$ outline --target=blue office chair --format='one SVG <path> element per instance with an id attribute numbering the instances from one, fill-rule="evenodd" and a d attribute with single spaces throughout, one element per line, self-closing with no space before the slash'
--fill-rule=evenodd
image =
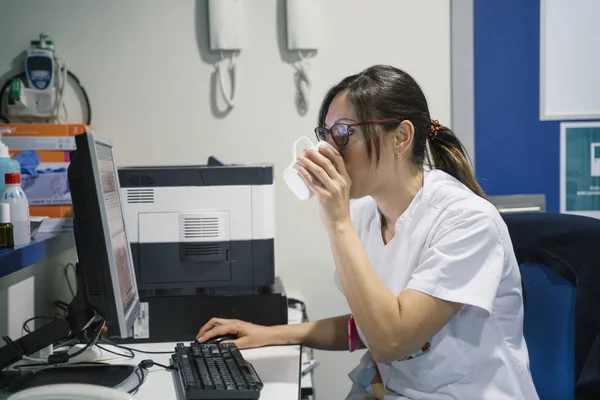
<path id="1" fill-rule="evenodd" d="M 527 261 L 520 266 L 524 290 L 526 294 L 524 326 L 524 334 L 529 351 L 531 372 L 540 400 L 558 399 L 563 400 L 573 400 L 574 386 L 575 303 L 576 295 L 576 289 L 573 284 L 545 265 Z"/>
<path id="2" fill-rule="evenodd" d="M 551 399 L 600 400 L 600 219 L 564 214 L 534 213 L 502 214 L 508 227 L 522 275 L 525 311 L 524 330 L 530 357 L 531 372 L 541 400 Z"/>

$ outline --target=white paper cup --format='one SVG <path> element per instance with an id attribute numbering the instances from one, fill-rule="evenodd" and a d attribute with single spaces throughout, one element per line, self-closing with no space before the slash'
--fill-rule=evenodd
<path id="1" fill-rule="evenodd" d="M 303 137 L 294 142 L 293 153 L 293 160 L 283 173 L 283 179 L 292 192 L 301 200 L 305 201 L 311 198 L 314 194 L 308 187 L 299 173 L 300 166 L 296 161 L 297 154 L 296 151 L 296 146 L 300 141 L 305 139 L 306 142 L 310 143 L 310 146 L 303 147 L 303 149 L 310 148 L 317 150 L 322 147 L 328 147 L 332 149 L 337 153 L 338 153 L 337 149 L 326 141 L 320 141 L 316 144 L 313 144 L 307 137 Z"/>

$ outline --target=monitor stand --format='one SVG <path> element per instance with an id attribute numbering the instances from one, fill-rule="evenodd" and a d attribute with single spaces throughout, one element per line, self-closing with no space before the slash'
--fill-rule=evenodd
<path id="1" fill-rule="evenodd" d="M 81 269 L 77 263 L 76 272 L 78 292 L 69 305 L 66 318 L 55 320 L 14 341 L 6 336 L 2 338 L 6 345 L 0 348 L 0 388 L 14 392 L 28 388 L 53 383 L 87 383 L 121 389 L 128 391 L 139 386 L 144 379 L 144 373 L 136 365 L 118 364 L 102 364 L 94 360 L 94 352 L 92 346 L 85 352 L 71 359 L 63 359 L 61 363 L 41 367 L 34 371 L 23 369 L 22 373 L 15 374 L 15 370 L 3 370 L 24 358 L 22 356 L 29 356 L 68 337 L 92 335 L 97 334 L 101 326 L 93 321 L 99 317 L 95 310 L 88 300 L 85 290 L 78 290 L 85 287 Z"/>

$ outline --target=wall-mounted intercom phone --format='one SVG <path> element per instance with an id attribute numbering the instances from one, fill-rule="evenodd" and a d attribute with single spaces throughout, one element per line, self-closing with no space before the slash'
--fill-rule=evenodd
<path id="1" fill-rule="evenodd" d="M 208 0 L 208 7 L 210 50 L 221 52 L 221 60 L 215 64 L 217 74 L 219 87 L 224 100 L 231 109 L 234 105 L 236 79 L 236 74 L 235 58 L 236 54 L 240 52 L 244 43 L 244 13 L 245 0 Z M 230 77 L 230 86 L 228 91 L 226 90 L 225 79 L 225 75 Z M 225 56 L 228 52 L 228 63 Z"/>
<path id="2" fill-rule="evenodd" d="M 322 36 L 320 30 L 322 26 L 321 17 L 321 0 L 287 0 L 286 5 L 287 33 L 287 46 L 288 50 L 298 52 L 299 61 L 295 64 L 296 72 L 296 81 L 298 89 L 297 102 L 299 111 L 304 115 L 308 110 L 309 92 L 311 84 L 309 73 L 309 59 L 315 55 L 320 45 L 320 41 Z M 307 52 L 306 56 L 303 52 Z"/>
<path id="3" fill-rule="evenodd" d="M 289 50 L 306 51 L 312 51 L 319 49 L 321 36 L 320 31 L 320 2 L 323 0 L 287 0 L 286 8 L 287 22 L 287 46 Z"/>

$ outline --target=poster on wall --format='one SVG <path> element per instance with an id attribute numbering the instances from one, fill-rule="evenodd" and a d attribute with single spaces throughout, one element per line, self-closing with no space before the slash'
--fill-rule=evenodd
<path id="1" fill-rule="evenodd" d="M 561 123 L 560 170 L 560 209 L 562 213 L 576 214 L 600 218 L 600 122 L 585 122 L 577 123 Z"/>

